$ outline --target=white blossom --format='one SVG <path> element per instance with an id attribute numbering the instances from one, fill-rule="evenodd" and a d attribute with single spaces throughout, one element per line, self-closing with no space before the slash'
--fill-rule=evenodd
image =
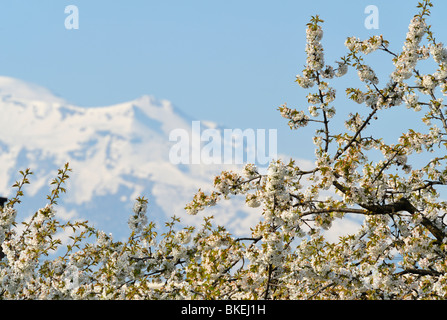
<path id="1" fill-rule="evenodd" d="M 447 63 L 447 50 L 444 46 L 443 43 L 438 43 L 435 45 L 431 45 L 430 48 L 430 53 L 433 57 L 436 63 Z"/>
<path id="2" fill-rule="evenodd" d="M 361 81 L 368 83 L 374 84 L 378 84 L 379 81 L 374 71 L 370 67 L 366 65 L 362 65 L 358 70 L 358 75 Z"/>
<path id="3" fill-rule="evenodd" d="M 419 7 L 421 11 L 411 21 L 401 54 L 391 53 L 381 35 L 364 40 L 351 36 L 345 43 L 349 51 L 336 68 L 324 64 L 321 19 L 313 16 L 306 30 L 306 66 L 297 81 L 304 89 L 315 88 L 306 94 L 309 106 L 293 109 L 284 105 L 278 109 L 293 129 L 315 124 L 313 163 L 295 160 L 272 160 L 266 170 L 258 170 L 255 164 L 247 164 L 239 171 L 223 171 L 214 178 L 211 191 L 199 190 L 185 207 L 187 213 L 196 215 L 221 201 L 243 196 L 246 204 L 259 218 L 249 226 L 247 221 L 231 215 L 216 218 L 247 230 L 244 234 L 236 236 L 206 213 L 195 226 L 184 226 L 176 215 L 160 227 L 147 216 L 148 204 L 145 198 L 137 198 L 128 220 L 130 231 L 127 239 L 114 240 L 113 235 L 96 229 L 87 222 L 59 222 L 56 213 L 56 200 L 65 189 L 66 170 L 60 170 L 48 199 L 49 203 L 20 224 L 15 206 L 21 199 L 29 171 L 22 172 L 23 179 L 15 184 L 16 196 L 0 212 L 0 239 L 3 258 L 0 262 L 0 299 L 240 299 L 447 299 L 447 268 L 444 249 L 447 243 L 447 202 L 442 199 L 441 192 L 447 183 L 446 135 L 445 106 L 437 86 L 447 95 L 445 80 L 447 73 L 446 51 L 442 43 L 436 41 L 426 22 L 431 1 L 424 0 Z M 347 118 L 332 119 L 338 107 L 336 93 L 329 80 L 346 74 L 349 65 L 354 66 L 367 89 L 347 88 L 346 93 L 351 100 L 367 106 L 337 113 Z M 422 112 L 409 115 L 422 118 L 428 127 L 411 129 L 394 113 L 393 129 L 403 129 L 399 136 L 383 138 L 384 127 L 377 127 L 376 117 L 388 114 L 391 107 L 399 106 L 403 102 L 409 108 Z M 363 56 L 380 49 L 393 60 L 394 66 L 389 84 L 379 88 L 374 69 L 364 63 Z M 438 66 L 434 73 L 420 74 L 417 68 L 418 61 L 431 57 Z M 61 243 L 57 235 L 61 232 L 71 232 L 67 243 Z M 413 76 L 417 86 L 403 82 Z M 344 231 L 336 240 L 331 232 Z M 52 257 L 62 247 L 62 255 Z M 297 147 L 304 152 L 299 139 Z M 425 38 L 429 46 L 422 46 Z"/>
<path id="4" fill-rule="evenodd" d="M 420 111 L 421 109 L 421 107 L 419 103 L 418 103 L 419 98 L 416 94 L 412 93 L 413 94 L 408 94 L 403 97 L 403 99 L 409 109 L 410 107 L 416 111 Z"/>

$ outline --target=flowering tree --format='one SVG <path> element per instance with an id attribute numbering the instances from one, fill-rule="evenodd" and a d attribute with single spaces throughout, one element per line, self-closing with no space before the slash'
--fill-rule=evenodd
<path id="1" fill-rule="evenodd" d="M 180 299 L 447 299 L 447 233 L 445 217 L 447 202 L 440 200 L 439 188 L 447 183 L 446 150 L 447 144 L 443 137 L 447 132 L 446 109 L 440 94 L 447 95 L 447 49 L 436 40 L 427 22 L 432 4 L 430 0 L 418 4 L 419 12 L 411 21 L 402 52 L 392 52 L 383 36 L 374 36 L 363 41 L 353 36 L 345 41 L 348 52 L 334 67 L 324 62 L 322 21 L 317 15 L 307 24 L 306 65 L 296 81 L 303 88 L 312 90 L 307 97 L 309 105 L 308 112 L 283 105 L 278 109 L 292 130 L 311 125 L 318 126 L 314 138 L 316 162 L 313 169 L 303 171 L 295 161 L 272 160 L 266 174 L 261 174 L 254 164 L 247 164 L 242 173 L 224 172 L 214 179 L 214 190 L 209 194 L 199 191 L 185 209 L 193 215 L 218 202 L 238 194 L 245 195 L 247 206 L 260 208 L 262 215 L 246 237 L 234 237 L 224 226 L 213 226 L 212 217 L 205 217 L 201 228 L 179 227 L 179 219 L 174 217 L 166 225 L 166 233 L 158 234 L 155 224 L 146 218 L 147 199 L 139 198 L 129 219 L 130 235 L 126 242 L 120 242 L 82 222 L 62 224 L 55 219 L 55 205 L 70 171 L 68 165 L 59 171 L 47 206 L 39 210 L 18 229 L 14 206 L 22 196 L 30 171 L 22 172 L 23 178 L 15 184 L 18 193 L 2 209 L 0 215 L 0 239 L 4 256 L 0 263 L 0 297 L 6 299 L 24 298 L 39 299 Z M 388 110 L 404 106 L 413 109 L 425 125 L 424 129 L 404 131 L 393 144 L 387 144 L 379 132 L 369 135 L 377 119 Z M 364 88 L 346 88 L 346 96 L 362 106 L 345 120 L 346 130 L 334 125 L 336 90 L 329 84 L 332 79 L 346 75 L 349 68 L 356 70 Z M 362 215 L 363 223 L 355 233 L 341 236 L 338 242 L 327 242 L 322 231 L 330 229 L 335 219 L 342 219 L 347 215 Z M 365 62 L 365 57 L 375 51 L 381 51 L 393 61 L 395 67 L 387 84 L 380 88 L 378 75 Z M 43 258 L 62 245 L 57 235 L 59 230 L 73 230 L 64 254 L 54 259 Z M 433 73 L 423 74 L 417 69 L 418 62 L 430 58 L 436 69 Z"/>

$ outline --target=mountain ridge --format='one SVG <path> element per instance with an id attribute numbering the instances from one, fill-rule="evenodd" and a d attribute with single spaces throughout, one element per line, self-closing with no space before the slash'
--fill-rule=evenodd
<path id="1" fill-rule="evenodd" d="M 18 221 L 29 219 L 36 210 L 45 206 L 47 202 L 46 197 L 50 191 L 50 183 L 56 176 L 58 169 L 68 162 L 72 171 L 66 187 L 68 193 L 62 195 L 56 208 L 58 218 L 62 220 L 87 220 L 97 228 L 113 235 L 115 239 L 126 240 L 129 234 L 127 221 L 137 197 L 143 196 L 149 199 L 148 217 L 161 228 L 174 215 L 181 218 L 183 225 L 200 226 L 203 222 L 201 215 L 214 216 L 216 224 L 223 225 L 235 235 L 248 236 L 251 228 L 260 220 L 262 208 L 253 209 L 246 207 L 244 196 L 233 197 L 231 201 L 222 201 L 199 216 L 188 216 L 184 208 L 191 200 L 199 188 L 206 192 L 211 190 L 214 176 L 220 174 L 222 170 L 240 171 L 243 165 L 199 164 L 173 164 L 169 158 L 169 152 L 174 142 L 170 141 L 169 134 L 173 129 L 184 129 L 192 136 L 192 122 L 196 120 L 187 115 L 167 100 L 159 100 L 150 95 L 144 95 L 133 100 L 108 106 L 92 107 L 83 107 L 68 103 L 63 99 L 54 95 L 46 88 L 14 78 L 0 76 L 0 103 L 4 116 L 0 118 L 0 196 L 10 196 L 16 192 L 11 186 L 20 178 L 19 171 L 29 168 L 34 172 L 24 190 L 25 196 L 18 206 Z M 334 241 L 341 235 L 359 228 L 359 220 L 346 218 L 334 221 L 332 228 L 324 234 Z M 201 129 L 217 129 L 222 133 L 226 128 L 214 122 L 200 120 Z M 303 169 L 311 169 L 314 165 L 310 160 L 296 159 Z M 232 142 L 222 138 L 223 147 Z M 288 161 L 288 156 L 278 155 Z"/>
<path id="2" fill-rule="evenodd" d="M 22 207 L 26 217 L 45 204 L 50 182 L 55 176 L 58 169 L 68 162 L 73 170 L 67 183 L 67 194 L 63 195 L 58 207 L 59 217 L 91 221 L 101 229 L 123 237 L 127 234 L 127 219 L 135 199 L 139 196 L 149 197 L 149 210 L 153 219 L 161 223 L 173 215 L 179 216 L 187 223 L 197 224 L 201 222 L 201 218 L 188 216 L 183 209 L 199 188 L 210 189 L 214 175 L 219 174 L 225 167 L 216 165 L 175 165 L 169 162 L 169 150 L 173 143 L 169 141 L 169 131 L 180 128 L 190 132 L 192 118 L 181 113 L 171 102 L 144 95 L 131 101 L 100 107 L 79 107 L 53 95 L 50 91 L 40 86 L 12 78 L 0 76 L 0 102 L 5 117 L 0 118 L 0 193 L 9 197 L 13 191 L 10 186 L 19 178 L 18 171 L 29 167 L 35 173 L 30 179 L 31 183 L 25 190 L 26 197 Z M 243 199 L 237 199 L 210 209 L 209 214 L 215 214 L 218 221 L 233 227 L 241 232 L 243 228 L 247 227 L 254 210 L 244 207 Z M 218 124 L 204 120 L 201 124 L 203 128 L 220 128 Z M 227 165 L 226 168 L 239 169 L 237 165 Z"/>

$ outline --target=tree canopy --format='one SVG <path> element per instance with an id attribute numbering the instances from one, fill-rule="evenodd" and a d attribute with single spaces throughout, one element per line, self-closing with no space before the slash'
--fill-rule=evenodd
<path id="1" fill-rule="evenodd" d="M 70 172 L 68 164 L 58 172 L 46 207 L 39 210 L 19 230 L 14 206 L 19 202 L 31 171 L 21 172 L 23 178 L 15 184 L 16 195 L 0 209 L 0 239 L 4 256 L 0 263 L 0 298 L 7 299 L 332 299 L 443 299 L 447 297 L 446 222 L 447 202 L 442 200 L 441 190 L 447 183 L 446 149 L 447 117 L 443 96 L 447 95 L 447 49 L 435 37 L 428 22 L 432 5 L 430 0 L 418 4 L 418 13 L 412 18 L 401 53 L 389 50 L 389 42 L 380 35 L 363 40 L 349 36 L 345 43 L 347 54 L 331 65 L 326 63 L 323 48 L 323 20 L 318 16 L 311 17 L 306 30 L 306 66 L 296 78 L 297 85 L 308 91 L 308 108 L 300 109 L 282 105 L 278 110 L 293 131 L 306 126 L 314 126 L 315 161 L 313 169 L 302 169 L 297 161 L 273 160 L 264 174 L 253 164 L 247 164 L 241 172 L 224 171 L 214 179 L 214 190 L 208 194 L 199 190 L 184 209 L 193 216 L 236 195 L 244 195 L 248 206 L 261 210 L 260 220 L 242 237 L 235 237 L 223 226 L 214 226 L 212 217 L 204 217 L 201 228 L 181 227 L 177 217 L 166 223 L 166 231 L 160 235 L 154 222 L 149 221 L 146 213 L 150 205 L 146 198 L 138 198 L 129 219 L 130 236 L 126 242 L 115 241 L 112 236 L 93 228 L 86 222 L 61 223 L 55 219 L 57 200 L 65 190 L 63 186 Z M 414 116 L 421 119 L 421 127 L 403 132 L 391 145 L 382 137 L 383 129 L 377 127 L 377 120 L 395 108 L 412 108 Z M 349 70 L 356 72 L 363 88 L 345 88 L 345 95 L 359 105 L 345 120 L 341 128 L 334 120 L 337 114 L 336 102 L 338 94 L 330 82 L 349 75 Z M 330 229 L 335 221 L 349 215 L 359 215 L 365 218 L 356 232 L 341 236 L 337 242 L 326 241 L 324 231 Z M 374 52 L 391 60 L 394 66 L 387 83 L 382 85 L 373 67 L 367 64 L 367 56 Z M 56 236 L 60 230 L 74 230 L 64 254 L 54 259 L 44 258 L 63 244 Z M 424 74 L 417 65 L 423 60 L 430 60 L 435 70 Z"/>

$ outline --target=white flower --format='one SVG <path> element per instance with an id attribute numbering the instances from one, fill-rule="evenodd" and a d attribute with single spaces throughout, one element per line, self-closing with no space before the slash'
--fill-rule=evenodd
<path id="1" fill-rule="evenodd" d="M 359 90 L 359 91 L 356 92 L 350 96 L 351 99 L 359 104 L 362 104 L 365 100 L 365 94 Z"/>
<path id="2" fill-rule="evenodd" d="M 316 146 L 321 147 L 321 146 L 323 142 L 323 138 L 321 136 L 317 135 L 316 134 L 313 138 L 313 142 Z"/>
<path id="3" fill-rule="evenodd" d="M 313 104 L 317 104 L 321 102 L 320 99 L 320 98 L 319 94 L 314 94 L 310 93 L 307 95 L 308 103 Z"/>
<path id="4" fill-rule="evenodd" d="M 2 212 L 0 212 L 0 244 L 4 241 L 5 237 L 5 235 L 10 229 L 15 220 L 17 214 L 16 210 L 10 207 L 6 206 L 7 207 L 4 207 Z"/>
<path id="5" fill-rule="evenodd" d="M 348 37 L 345 42 L 345 46 L 351 51 L 355 51 L 359 50 L 361 46 L 361 42 L 359 38 L 353 37 Z"/>
<path id="6" fill-rule="evenodd" d="M 374 84 L 378 84 L 378 78 L 377 78 L 375 73 L 370 67 L 366 65 L 363 65 L 359 67 L 358 71 L 358 75 L 361 81 L 364 82 Z"/>
<path id="7" fill-rule="evenodd" d="M 163 288 L 164 284 L 162 283 L 158 283 L 152 282 L 145 285 L 150 289 L 154 290 Z"/>
<path id="8" fill-rule="evenodd" d="M 135 214 L 142 213 L 146 213 L 147 209 L 147 203 L 142 201 L 136 201 L 134 204 L 133 210 Z"/>
<path id="9" fill-rule="evenodd" d="M 254 194 L 248 194 L 246 197 L 246 203 L 248 207 L 255 208 L 260 206 L 261 204 L 256 195 Z"/>
<path id="10" fill-rule="evenodd" d="M 441 90 L 443 94 L 443 95 L 447 95 L 447 81 L 444 81 L 440 86 Z"/>
<path id="11" fill-rule="evenodd" d="M 392 80 L 396 82 L 400 82 L 404 80 L 409 79 L 412 75 L 412 69 L 410 68 L 405 68 L 401 66 L 399 66 L 396 70 L 392 72 L 391 77 Z"/>
<path id="12" fill-rule="evenodd" d="M 296 82 L 303 88 L 308 89 L 306 88 L 311 88 L 314 84 L 314 82 L 310 79 L 306 77 L 298 75 L 296 77 Z"/>
<path id="13" fill-rule="evenodd" d="M 308 27 L 306 31 L 306 36 L 307 42 L 317 42 L 321 40 L 323 36 L 323 31 L 321 27 L 319 26 L 312 25 Z"/>
<path id="14" fill-rule="evenodd" d="M 321 44 L 319 43 L 311 43 L 313 44 L 309 44 L 306 46 L 307 60 L 307 65 L 313 70 L 318 71 L 322 69 L 324 65 L 324 61 L 323 48 Z"/>
<path id="15" fill-rule="evenodd" d="M 335 100 L 336 94 L 336 90 L 332 88 L 328 88 L 330 89 L 328 91 L 324 93 L 325 97 L 325 102 L 328 103 L 329 103 Z"/>
<path id="16" fill-rule="evenodd" d="M 101 231 L 98 231 L 97 242 L 96 242 L 98 246 L 108 246 L 113 240 L 112 234 L 106 235 L 105 232 Z"/>
<path id="17" fill-rule="evenodd" d="M 428 90 L 432 90 L 433 89 L 436 87 L 437 83 L 433 76 L 429 75 L 424 75 L 422 78 L 421 82 L 421 86 Z"/>
<path id="18" fill-rule="evenodd" d="M 284 178 L 285 174 L 285 170 L 284 166 L 281 162 L 277 161 L 273 161 L 275 162 L 271 162 L 268 168 L 267 173 L 268 177 L 273 180 L 280 180 Z"/>
<path id="19" fill-rule="evenodd" d="M 305 115 L 304 111 L 300 111 L 288 108 L 285 104 L 284 106 L 280 107 L 280 112 L 282 116 L 283 117 L 290 120 L 289 123 L 289 127 L 292 129 L 297 129 L 297 128 L 306 126 L 308 124 L 309 118 L 307 115 Z"/>
<path id="20" fill-rule="evenodd" d="M 426 26 L 427 28 L 425 21 L 419 17 L 415 16 L 411 21 L 410 25 L 409 26 L 409 30 L 407 34 L 407 45 L 412 44 L 416 45 L 422 40 L 422 36 L 424 35 L 426 31 Z"/>
<path id="21" fill-rule="evenodd" d="M 308 107 L 309 112 L 311 115 L 311 116 L 315 117 L 319 116 L 318 110 L 316 106 L 312 105 Z"/>
<path id="22" fill-rule="evenodd" d="M 253 164 L 246 164 L 244 168 L 244 174 L 247 179 L 251 179 L 256 177 L 260 175 L 259 174 L 257 167 Z"/>
<path id="23" fill-rule="evenodd" d="M 307 65 L 311 70 L 318 71 L 322 69 L 324 65 L 324 61 L 323 48 L 320 42 L 323 36 L 323 32 L 320 26 L 310 25 L 306 31 L 306 36 L 307 42 L 305 50 L 307 54 Z"/>
<path id="24" fill-rule="evenodd" d="M 447 79 L 447 64 L 445 63 L 444 63 L 440 65 L 440 67 L 433 75 L 436 80 L 442 82 Z"/>
<path id="25" fill-rule="evenodd" d="M 418 17 L 414 17 L 410 23 L 409 30 L 407 34 L 406 41 L 403 47 L 403 51 L 397 58 L 394 63 L 396 69 L 391 75 L 391 77 L 394 81 L 399 82 L 408 79 L 412 76 L 413 70 L 417 63 L 418 59 L 426 59 L 428 56 L 428 49 L 424 47 L 420 48 L 419 44 L 422 38 L 426 31 L 426 25 L 424 20 Z"/>
<path id="26" fill-rule="evenodd" d="M 321 72 L 321 76 L 324 78 L 331 79 L 333 78 L 335 74 L 334 70 L 332 66 L 326 66 L 326 68 Z"/>
<path id="27" fill-rule="evenodd" d="M 128 222 L 129 227 L 133 232 L 137 233 L 141 232 L 148 222 L 147 215 L 146 217 L 147 204 L 145 201 L 141 201 L 137 200 L 134 205 L 133 212 L 134 210 L 134 214 L 130 215 Z"/>
<path id="28" fill-rule="evenodd" d="M 175 237 L 175 241 L 181 244 L 188 244 L 191 240 L 191 233 L 188 232 L 184 230 L 182 230 L 178 232 Z"/>
<path id="29" fill-rule="evenodd" d="M 447 63 L 447 50 L 443 45 L 442 43 L 438 43 L 438 44 L 430 46 L 430 52 L 433 57 L 434 61 L 438 63 Z"/>
<path id="30" fill-rule="evenodd" d="M 376 50 L 380 48 L 382 46 L 383 42 L 383 38 L 384 37 L 375 35 L 367 41 L 369 48 L 369 49 L 371 52 Z"/>
<path id="31" fill-rule="evenodd" d="M 338 68 L 336 70 L 335 75 L 336 77 L 340 77 L 346 74 L 348 70 L 348 68 L 347 64 L 343 62 L 338 62 L 337 60 Z"/>
<path id="32" fill-rule="evenodd" d="M 421 107 L 420 106 L 418 102 L 419 98 L 419 96 L 413 93 L 411 94 L 404 95 L 403 99 L 409 109 L 410 108 L 415 109 L 415 111 L 419 111 Z"/>

